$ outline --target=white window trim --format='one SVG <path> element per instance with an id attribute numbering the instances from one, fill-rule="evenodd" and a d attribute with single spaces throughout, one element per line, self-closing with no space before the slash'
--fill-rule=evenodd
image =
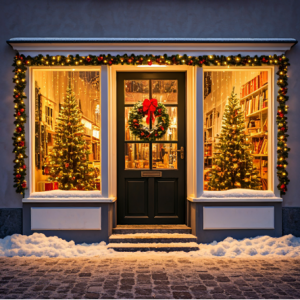
<path id="1" fill-rule="evenodd" d="M 197 131 L 198 133 L 196 142 L 197 146 L 197 187 L 196 192 L 193 196 L 188 194 L 187 199 L 192 202 L 282 202 L 283 200 L 280 196 L 280 192 L 277 188 L 278 180 L 276 169 L 277 161 L 277 126 L 276 122 L 277 104 L 276 97 L 278 88 L 276 84 L 278 77 L 277 73 L 278 67 L 273 66 L 251 67 L 223 67 L 205 66 L 197 69 L 197 81 L 196 85 L 197 91 Z M 210 191 L 203 191 L 204 183 L 203 175 L 204 165 L 203 125 L 204 123 L 203 115 L 204 95 L 204 71 L 223 71 L 228 69 L 233 70 L 247 70 L 252 71 L 256 69 L 263 70 L 268 70 L 268 81 L 271 82 L 271 88 L 268 88 L 273 102 L 269 107 L 268 112 L 268 138 L 270 141 L 268 144 L 268 162 L 268 190 L 262 191 L 259 196 L 253 197 L 252 192 L 241 197 L 232 195 L 228 196 L 221 196 L 222 191 L 219 191 L 220 197 L 210 196 Z M 217 192 L 211 192 L 215 195 Z"/>
<path id="2" fill-rule="evenodd" d="M 98 195 L 90 196 L 86 196 L 88 192 L 80 191 L 76 197 L 65 191 L 66 197 L 53 197 L 52 193 L 43 192 L 42 198 L 38 192 L 33 192 L 34 178 L 34 157 L 33 153 L 34 145 L 33 131 L 34 127 L 34 107 L 33 103 L 34 89 L 34 83 L 33 70 L 50 69 L 43 67 L 29 67 L 29 94 L 27 106 L 29 119 L 26 125 L 26 132 L 30 133 L 28 138 L 29 146 L 28 152 L 29 160 L 29 170 L 28 179 L 30 192 L 28 197 L 23 199 L 23 202 L 110 202 L 116 201 L 117 191 L 117 174 L 116 107 L 117 100 L 116 89 L 116 78 L 117 72 L 119 72 L 176 71 L 186 72 L 187 80 L 186 84 L 187 114 L 187 143 L 186 147 L 187 159 L 187 200 L 194 202 L 255 202 L 282 201 L 277 190 L 277 177 L 275 168 L 277 159 L 276 140 L 274 133 L 269 133 L 273 143 L 269 143 L 269 153 L 273 153 L 269 160 L 273 160 L 272 169 L 268 172 L 271 177 L 271 185 L 272 195 L 267 191 L 259 197 L 246 196 L 242 197 L 208 197 L 203 194 L 203 165 L 204 167 L 203 144 L 203 74 L 205 70 L 224 70 L 224 68 L 216 67 L 170 66 L 164 68 L 152 66 L 140 68 L 136 66 L 129 66 L 115 65 L 110 67 L 101 65 L 101 115 L 101 191 Z M 277 103 L 274 99 L 276 78 L 274 77 L 276 72 L 274 67 L 262 67 L 261 69 L 270 70 L 269 81 L 272 82 L 272 97 L 274 104 Z M 276 112 L 275 105 L 272 105 L 269 114 L 272 113 L 273 118 L 269 118 L 269 128 L 276 129 Z M 78 67 L 75 69 L 85 70 L 100 69 L 99 67 Z M 71 69 L 64 67 L 51 67 L 52 70 Z M 235 67 L 231 69 L 246 69 L 253 70 L 253 68 Z"/>
<path id="3" fill-rule="evenodd" d="M 116 197 L 107 197 L 107 181 L 108 175 L 107 160 L 104 153 L 104 158 L 102 155 L 104 149 L 105 153 L 106 153 L 104 145 L 107 143 L 107 132 L 101 128 L 107 124 L 107 109 L 106 111 L 108 97 L 107 96 L 107 90 L 100 88 L 100 96 L 101 112 L 104 116 L 101 120 L 101 126 L 100 130 L 101 138 L 100 149 L 101 161 L 101 188 L 99 192 L 81 191 L 75 192 L 78 194 L 74 196 L 74 191 L 61 191 L 59 195 L 53 195 L 52 191 L 46 192 L 35 192 L 35 153 L 34 155 L 35 148 L 35 101 L 35 82 L 34 73 L 38 70 L 65 71 L 69 70 L 92 71 L 99 70 L 101 85 L 105 86 L 105 79 L 107 82 L 107 76 L 101 77 L 102 68 L 100 66 L 58 67 L 59 66 L 51 67 L 37 66 L 35 67 L 29 67 L 27 71 L 26 78 L 29 78 L 25 91 L 28 96 L 26 100 L 26 113 L 28 117 L 26 124 L 26 141 L 28 146 L 26 154 L 28 155 L 29 165 L 26 181 L 28 182 L 28 191 L 25 192 L 25 197 L 21 202 L 99 202 L 103 203 L 108 202 L 108 203 L 116 201 Z M 105 102 L 102 105 L 102 96 Z M 102 140 L 106 141 L 104 144 Z"/>

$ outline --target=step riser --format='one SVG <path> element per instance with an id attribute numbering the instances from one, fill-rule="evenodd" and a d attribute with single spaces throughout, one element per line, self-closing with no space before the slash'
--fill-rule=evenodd
<path id="1" fill-rule="evenodd" d="M 123 238 L 125 239 L 116 239 L 112 238 L 114 239 L 109 239 L 109 242 L 112 243 L 180 243 L 193 242 L 197 242 L 197 239 L 195 238 L 161 238 L 163 239 L 157 238 L 153 239 L 153 238 L 138 239 L 132 238 L 134 239 Z"/>
<path id="2" fill-rule="evenodd" d="M 113 234 L 125 234 L 144 233 L 168 233 L 173 234 L 171 233 L 187 234 L 191 234 L 191 229 L 113 229 Z"/>
<path id="3" fill-rule="evenodd" d="M 150 248 L 152 247 L 146 248 L 137 248 L 135 247 L 131 248 L 127 247 L 123 248 L 119 247 L 115 248 L 116 247 L 109 247 L 109 249 L 112 249 L 118 252 L 139 252 L 137 251 L 144 252 L 150 251 L 159 252 L 174 252 L 181 251 L 185 252 L 198 251 L 199 249 L 198 247 L 182 248 L 168 248 L 170 247 L 162 248 L 164 247 L 156 248 Z"/>

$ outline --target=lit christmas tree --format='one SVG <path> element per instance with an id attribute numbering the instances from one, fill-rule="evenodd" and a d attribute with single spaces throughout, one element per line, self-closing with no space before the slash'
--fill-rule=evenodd
<path id="1" fill-rule="evenodd" d="M 85 190 L 92 190 L 96 189 L 94 178 L 94 168 L 89 167 L 88 155 L 90 154 L 88 142 L 83 139 L 84 126 L 81 122 L 81 114 L 75 98 L 71 89 L 69 87 L 60 112 L 56 120 L 54 142 L 53 150 L 46 159 L 47 163 L 44 164 L 44 168 L 48 168 L 49 181 L 58 182 L 58 188 L 64 190 L 70 190 L 74 189 Z"/>
<path id="2" fill-rule="evenodd" d="M 223 116 L 221 133 L 218 138 L 217 136 L 218 142 L 215 143 L 213 157 L 213 162 L 208 185 L 208 190 L 225 190 L 237 188 L 261 189 L 262 187 L 260 179 L 258 177 L 259 171 L 253 166 L 253 157 L 250 152 L 250 148 L 251 146 L 248 141 L 248 137 L 245 133 L 244 114 L 241 110 L 238 97 L 234 92 L 234 87 L 233 90 L 227 104 L 226 104 Z"/>

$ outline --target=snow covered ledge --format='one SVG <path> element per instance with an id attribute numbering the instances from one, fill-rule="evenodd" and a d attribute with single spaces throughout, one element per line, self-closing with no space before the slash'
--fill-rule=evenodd
<path id="1" fill-rule="evenodd" d="M 34 202 L 36 203 L 41 202 L 45 203 L 64 202 L 82 202 L 105 203 L 112 203 L 116 201 L 116 197 L 112 197 L 106 198 L 102 197 L 100 191 L 75 191 L 55 190 L 50 191 L 38 192 L 31 193 L 31 195 L 27 198 L 23 198 L 22 203 L 30 203 Z"/>
<path id="2" fill-rule="evenodd" d="M 282 198 L 276 197 L 273 191 L 268 190 L 260 191 L 262 190 L 240 189 L 233 189 L 225 191 L 204 191 L 201 197 L 197 198 L 191 197 L 186 198 L 191 202 L 246 202 L 282 202 Z"/>

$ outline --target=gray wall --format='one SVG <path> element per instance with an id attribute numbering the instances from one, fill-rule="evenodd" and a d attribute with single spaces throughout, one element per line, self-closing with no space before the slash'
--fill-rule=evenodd
<path id="1" fill-rule="evenodd" d="M 240 38 L 277 37 L 284 37 L 300 39 L 300 0 L 294 0 L 212 0 L 208 1 L 174 0 L 131 1 L 119 0 L 102 1 L 98 0 L 54 0 L 50 1 L 36 0 L 1 0 L 0 25 L 0 160 L 0 208 L 21 207 L 21 195 L 16 194 L 13 187 L 13 165 L 12 142 L 11 137 L 14 129 L 13 120 L 13 102 L 12 63 L 14 52 L 5 42 L 8 38 L 17 37 L 141 37 L 194 37 L 205 38 L 236 37 Z M 288 170 L 291 181 L 288 187 L 288 192 L 284 199 L 283 206 L 300 206 L 299 194 L 300 146 L 300 102 L 299 98 L 300 90 L 300 44 L 297 44 L 287 55 L 291 63 L 289 70 L 289 107 L 289 145 L 291 149 Z"/>

